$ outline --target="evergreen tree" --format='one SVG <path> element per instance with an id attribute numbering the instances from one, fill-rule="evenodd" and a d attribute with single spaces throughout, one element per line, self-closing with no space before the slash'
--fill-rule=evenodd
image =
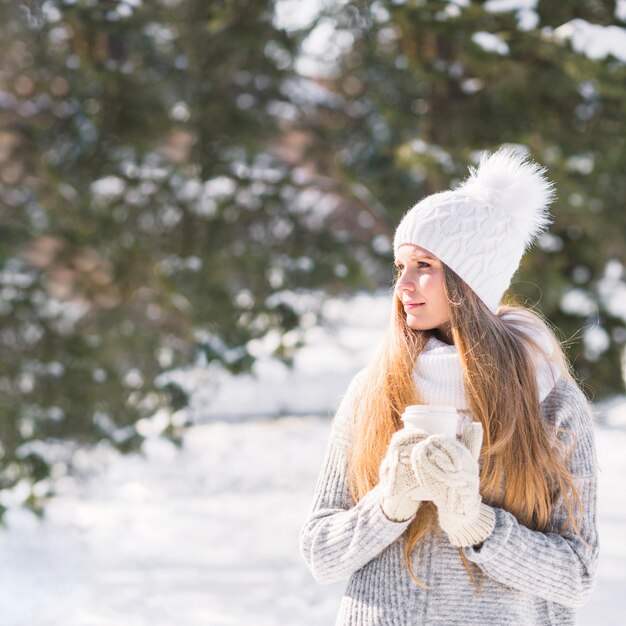
<path id="1" fill-rule="evenodd" d="M 86 445 L 105 438 L 122 450 L 136 449 L 141 440 L 142 422 L 164 404 L 180 409 L 188 401 L 184 390 L 157 377 L 174 367 L 216 361 L 234 372 L 247 370 L 253 362 L 248 342 L 271 331 L 278 334 L 277 354 L 288 361 L 298 344 L 297 333 L 285 342 L 283 334 L 298 327 L 299 309 L 293 290 L 338 289 L 353 278 L 335 273 L 336 262 L 345 258 L 345 249 L 311 213 L 308 203 L 331 201 L 306 187 L 283 154 L 304 149 L 284 126 L 306 103 L 301 101 L 292 62 L 300 35 L 275 28 L 273 2 L 181 0 L 144 3 L 106 0 L 69 2 L 49 0 L 43 3 L 3 3 L 0 9 L 2 115 L 0 196 L 2 219 L 0 334 L 4 356 L 0 366 L 2 466 L 0 489 L 11 488 L 20 478 L 39 483 L 27 501 L 36 508 L 53 463 L 52 443 L 67 440 Z M 176 440 L 181 423 L 171 423 L 163 430 Z"/>
<path id="2" fill-rule="evenodd" d="M 552 209 L 556 221 L 534 251 L 526 257 L 511 290 L 517 300 L 537 307 L 561 330 L 577 373 L 587 381 L 597 397 L 623 390 L 623 376 L 620 362 L 626 336 L 624 306 L 606 297 L 612 286 L 626 292 L 623 276 L 626 218 L 623 208 L 624 189 L 626 65 L 611 55 L 596 61 L 574 50 L 555 28 L 577 17 L 598 25 L 620 25 L 613 2 L 538 2 L 537 12 L 493 11 L 497 3 L 441 2 L 355 2 L 327 11 L 326 19 L 337 25 L 335 37 L 353 41 L 324 79 L 329 88 L 342 96 L 345 103 L 333 123 L 333 134 L 320 129 L 346 180 L 363 181 L 386 210 L 393 224 L 422 196 L 451 186 L 465 177 L 468 164 L 475 164 L 479 151 L 509 143 L 525 147 L 536 160 L 546 165 L 558 188 L 558 200 Z"/>
<path id="3" fill-rule="evenodd" d="M 37 510 L 48 486 L 47 476 L 64 473 L 54 443 L 91 444 L 104 438 L 123 451 L 137 449 L 149 418 L 159 406 L 185 407 L 186 391 L 162 375 L 175 367 L 215 362 L 237 373 L 252 367 L 254 338 L 273 337 L 276 354 L 287 362 L 300 345 L 303 293 L 341 293 L 389 285 L 391 274 L 390 238 L 400 215 L 420 197 L 459 181 L 478 151 L 508 142 L 526 145 L 534 157 L 548 166 L 560 192 L 551 234 L 525 261 L 513 291 L 534 303 L 570 337 L 589 327 L 587 346 L 575 340 L 569 350 L 576 367 L 600 395 L 621 389 L 619 357 L 626 335 L 623 316 L 609 296 L 620 288 L 625 234 L 624 190 L 624 63 L 612 57 L 591 61 L 555 35 L 555 28 L 575 17 L 601 25 L 619 24 L 611 2 L 538 2 L 537 12 L 489 12 L 491 3 L 425 1 L 337 2 L 306 29 L 287 31 L 276 26 L 274 0 L 223 0 L 50 0 L 0 4 L 0 342 L 4 357 L 0 363 L 0 490 L 36 482 L 26 502 Z M 306 78 L 298 68 L 299 47 L 313 29 L 331 27 L 338 64 Z M 163 432 L 177 441 L 182 423 L 164 423 Z M 308 311 L 305 324 L 316 323 L 316 311 Z"/>

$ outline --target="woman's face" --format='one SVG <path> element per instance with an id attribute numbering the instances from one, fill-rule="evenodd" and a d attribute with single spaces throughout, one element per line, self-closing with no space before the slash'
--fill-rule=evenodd
<path id="1" fill-rule="evenodd" d="M 395 291 L 396 295 L 403 304 L 408 326 L 416 330 L 438 330 L 442 339 L 451 343 L 449 304 L 444 291 L 444 276 L 442 262 L 423 248 L 408 243 L 400 247 L 395 259 L 395 264 L 398 269 Z"/>

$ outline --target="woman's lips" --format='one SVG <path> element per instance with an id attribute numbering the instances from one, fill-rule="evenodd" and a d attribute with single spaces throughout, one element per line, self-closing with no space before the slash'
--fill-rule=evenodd
<path id="1" fill-rule="evenodd" d="M 424 303 L 404 303 L 404 305 L 403 305 L 405 310 L 411 310 L 424 305 Z"/>

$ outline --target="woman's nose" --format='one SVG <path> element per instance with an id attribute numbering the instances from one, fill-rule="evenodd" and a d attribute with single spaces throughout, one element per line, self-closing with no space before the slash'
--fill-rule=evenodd
<path id="1" fill-rule="evenodd" d="M 407 277 L 403 277 L 398 280 L 397 284 L 397 288 L 402 291 L 407 290 L 411 291 L 415 289 L 415 288 L 412 282 Z"/>

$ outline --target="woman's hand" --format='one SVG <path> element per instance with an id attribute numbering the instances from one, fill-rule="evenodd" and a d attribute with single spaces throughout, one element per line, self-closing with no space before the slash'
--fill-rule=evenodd
<path id="1" fill-rule="evenodd" d="M 395 432 L 390 441 L 386 454 L 381 463 L 380 468 L 379 482 L 382 492 L 381 507 L 386 517 L 393 521 L 405 521 L 414 516 L 419 508 L 420 502 L 411 496 L 421 487 L 411 466 L 411 452 L 418 443 L 422 441 L 428 436 L 426 432 L 417 429 L 405 428 Z"/>
<path id="2" fill-rule="evenodd" d="M 411 452 L 411 464 L 417 480 L 431 496 L 437 508 L 440 526 L 448 536 L 452 544 L 459 546 L 470 546 L 480 544 L 491 534 L 495 525 L 495 513 L 492 508 L 484 504 L 479 493 L 479 472 L 478 459 L 482 442 L 482 427 L 480 423 L 472 423 L 464 431 L 459 441 L 440 435 L 431 435 L 416 445 Z"/>

